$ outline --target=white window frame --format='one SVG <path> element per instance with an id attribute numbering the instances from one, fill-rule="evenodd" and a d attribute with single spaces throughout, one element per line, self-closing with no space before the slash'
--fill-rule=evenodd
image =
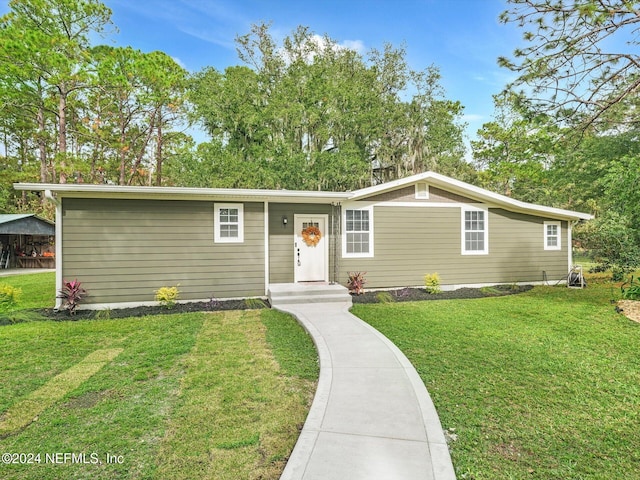
<path id="1" fill-rule="evenodd" d="M 487 255 L 489 252 L 489 213 L 487 208 L 471 207 L 461 207 L 461 255 Z M 483 250 L 466 250 L 466 223 L 465 221 L 467 212 L 483 212 L 483 216 L 484 228 L 483 232 L 484 236 L 483 240 L 484 248 Z M 475 230 L 471 231 L 475 233 Z"/>
<path id="2" fill-rule="evenodd" d="M 561 221 L 545 221 L 543 227 L 544 225 L 544 250 L 551 250 L 549 251 L 558 250 L 562 249 Z M 549 235 L 548 226 L 557 226 L 557 235 Z M 557 237 L 557 245 L 549 245 L 549 239 L 553 237 Z"/>
<path id="3" fill-rule="evenodd" d="M 214 243 L 244 243 L 244 205 L 241 203 L 214 203 Z M 233 222 L 223 223 L 226 225 L 236 224 L 238 227 L 238 237 L 222 237 L 220 228 L 222 224 L 220 220 L 220 211 L 223 209 L 238 209 L 238 222 Z"/>
<path id="4" fill-rule="evenodd" d="M 425 182 L 419 182 L 415 184 L 415 199 L 429 199 L 429 185 Z"/>
<path id="5" fill-rule="evenodd" d="M 373 206 L 360 207 L 358 206 L 343 206 L 342 225 L 342 254 L 343 258 L 370 258 L 374 257 L 374 229 Z M 347 232 L 347 211 L 367 211 L 369 214 L 369 228 L 368 232 L 369 236 L 369 251 L 367 252 L 347 253 L 347 237 L 349 232 Z M 362 231 L 358 231 L 357 233 L 362 233 Z"/>

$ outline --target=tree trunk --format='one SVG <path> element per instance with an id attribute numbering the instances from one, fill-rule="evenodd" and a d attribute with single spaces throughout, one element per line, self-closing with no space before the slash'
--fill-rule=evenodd
<path id="1" fill-rule="evenodd" d="M 41 183 L 48 183 L 48 177 L 47 158 L 46 149 L 45 130 L 46 126 L 45 123 L 44 106 L 40 105 L 38 108 L 37 117 L 38 134 L 37 139 L 40 167 L 40 179 Z"/>
<path id="2" fill-rule="evenodd" d="M 131 185 L 132 181 L 138 170 L 142 161 L 145 152 L 150 140 L 155 127 L 154 122 L 155 122 L 156 112 L 154 112 L 150 117 L 150 124 L 147 133 L 146 137 L 140 149 L 140 151 L 136 158 L 135 162 L 132 169 L 132 173 L 128 180 L 127 185 Z"/>
<path id="3" fill-rule="evenodd" d="M 163 149 L 162 123 L 161 111 L 159 108 L 158 112 L 157 129 L 157 137 L 156 160 L 156 186 L 161 186 L 162 178 Z"/>
<path id="4" fill-rule="evenodd" d="M 66 164 L 67 140 L 66 123 L 67 92 L 63 83 L 58 88 L 59 94 L 60 96 L 58 106 L 58 150 L 61 158 L 59 180 L 60 178 L 60 183 L 66 183 L 67 179 Z"/>

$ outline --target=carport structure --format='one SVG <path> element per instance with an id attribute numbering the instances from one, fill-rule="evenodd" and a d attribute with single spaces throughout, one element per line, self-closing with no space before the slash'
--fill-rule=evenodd
<path id="1" fill-rule="evenodd" d="M 0 214 L 0 268 L 55 268 L 54 248 L 55 236 L 55 224 L 34 214 Z"/>

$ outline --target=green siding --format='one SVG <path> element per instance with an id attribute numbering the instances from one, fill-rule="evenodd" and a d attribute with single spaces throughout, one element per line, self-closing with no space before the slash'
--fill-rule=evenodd
<path id="1" fill-rule="evenodd" d="M 270 260 L 269 269 L 270 283 L 294 283 L 294 214 L 327 214 L 329 221 L 329 230 L 332 222 L 332 208 L 328 205 L 302 204 L 288 204 L 270 203 L 269 208 L 269 244 Z M 332 235 L 329 234 L 329 279 L 333 278 L 335 252 L 335 243 Z M 288 225 L 284 226 L 282 220 L 283 215 L 288 218 Z"/>
<path id="2" fill-rule="evenodd" d="M 567 274 L 568 261 L 567 244 L 567 223 L 562 221 L 562 250 L 544 251 L 543 218 L 509 212 L 499 209 L 489 209 L 489 255 L 461 255 L 461 209 L 457 207 L 400 207 L 376 206 L 374 210 L 374 258 L 342 258 L 341 263 L 341 281 L 344 282 L 348 271 L 366 271 L 367 287 L 373 288 L 396 287 L 422 285 L 425 273 L 439 272 L 442 285 L 543 281 L 543 271 L 549 280 L 559 280 Z"/>
<path id="3" fill-rule="evenodd" d="M 264 224 L 262 203 L 244 203 L 244 243 L 214 244 L 214 201 L 187 201 L 84 199 L 63 198 L 63 279 L 78 278 L 88 290 L 87 303 L 113 303 L 154 301 L 154 293 L 159 287 L 180 284 L 181 300 L 254 296 L 264 295 Z"/>

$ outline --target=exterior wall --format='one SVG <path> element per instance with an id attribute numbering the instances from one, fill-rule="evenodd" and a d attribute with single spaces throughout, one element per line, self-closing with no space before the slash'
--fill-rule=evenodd
<path id="1" fill-rule="evenodd" d="M 474 201 L 468 198 L 432 186 L 428 186 L 429 198 L 423 199 L 416 199 L 415 194 L 415 184 L 405 187 L 369 197 L 360 201 L 367 202 L 394 202 L 429 203 L 473 203 Z"/>
<path id="2" fill-rule="evenodd" d="M 84 199 L 63 198 L 62 267 L 63 279 L 79 279 L 88 290 L 87 303 L 149 302 L 154 300 L 154 291 L 163 286 L 179 285 L 182 300 L 197 299 L 262 296 L 264 292 L 264 213 L 262 203 L 244 203 L 244 243 L 214 243 L 214 201 L 187 201 Z"/>
<path id="3" fill-rule="evenodd" d="M 294 283 L 294 214 L 329 214 L 329 223 L 332 224 L 332 207 L 328 205 L 304 204 L 269 203 L 269 261 L 270 283 Z M 335 238 L 330 227 L 329 250 L 329 278 L 333 279 L 335 252 Z M 282 222 L 282 216 L 288 217 L 288 223 L 285 227 Z"/>
<path id="4" fill-rule="evenodd" d="M 488 221 L 489 235 L 489 255 L 461 255 L 461 209 L 457 206 L 411 207 L 386 205 L 374 206 L 374 258 L 341 258 L 341 283 L 345 283 L 349 271 L 366 271 L 367 287 L 372 288 L 401 287 L 422 285 L 425 273 L 439 272 L 442 285 L 453 285 L 487 283 L 534 282 L 544 280 L 544 271 L 548 280 L 559 280 L 567 274 L 568 262 L 567 242 L 568 238 L 567 221 L 561 223 L 561 235 L 562 249 L 553 251 L 544 250 L 544 218 L 514 213 L 499 209 L 489 209 Z"/>

